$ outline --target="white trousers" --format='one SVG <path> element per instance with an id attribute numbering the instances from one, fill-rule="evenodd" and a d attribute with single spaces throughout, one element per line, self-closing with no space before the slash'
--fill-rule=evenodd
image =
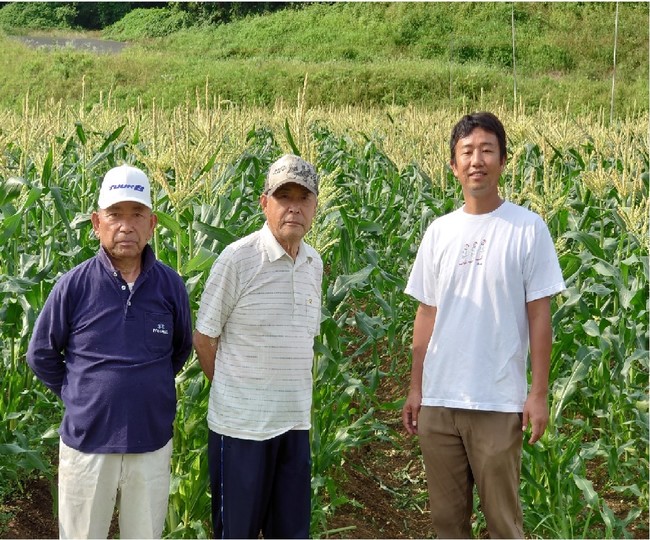
<path id="1" fill-rule="evenodd" d="M 119 491 L 119 522 L 120 538 L 161 538 L 168 507 L 170 480 L 170 461 L 174 442 L 170 440 L 165 446 L 157 451 L 139 454 L 88 454 L 72 449 L 60 441 L 58 494 L 59 534 L 61 539 L 84 538 L 107 538 Z"/>

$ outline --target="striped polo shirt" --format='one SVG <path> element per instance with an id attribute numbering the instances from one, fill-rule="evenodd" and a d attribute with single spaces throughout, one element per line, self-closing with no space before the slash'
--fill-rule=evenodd
<path id="1" fill-rule="evenodd" d="M 227 246 L 214 263 L 204 289 L 195 328 L 206 336 L 220 338 L 208 408 L 208 425 L 212 431 L 227 436 L 253 440 L 266 440 L 293 429 L 309 429 L 312 395 L 313 344 L 320 327 L 321 286 L 323 265 L 318 252 L 302 241 L 295 261 L 284 251 L 265 222 L 263 228 Z"/>

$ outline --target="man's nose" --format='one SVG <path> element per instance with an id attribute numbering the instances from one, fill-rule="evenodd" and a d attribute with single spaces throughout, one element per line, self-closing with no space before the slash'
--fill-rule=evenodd
<path id="1" fill-rule="evenodd" d="M 120 230 L 125 231 L 130 231 L 134 229 L 133 223 L 134 223 L 132 219 L 130 218 L 124 218 L 120 220 Z"/>

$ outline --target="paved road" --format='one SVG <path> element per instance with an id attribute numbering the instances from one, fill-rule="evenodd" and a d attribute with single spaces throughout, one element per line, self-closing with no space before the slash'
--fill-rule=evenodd
<path id="1" fill-rule="evenodd" d="M 65 38 L 26 36 L 15 36 L 14 38 L 32 47 L 39 48 L 58 48 L 73 47 L 71 48 L 86 50 L 97 53 L 110 54 L 116 54 L 122 51 L 128 45 L 122 42 L 89 38 Z"/>

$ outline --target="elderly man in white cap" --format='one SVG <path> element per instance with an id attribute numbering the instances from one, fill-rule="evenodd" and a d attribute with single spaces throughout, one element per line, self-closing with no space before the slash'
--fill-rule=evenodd
<path id="1" fill-rule="evenodd" d="M 59 481 L 59 529 L 61 538 L 107 538 L 118 494 L 120 537 L 125 538 L 161 538 L 168 505 L 173 422 L 176 408 L 175 378 L 191 352 L 191 317 L 188 297 L 183 281 L 177 273 L 157 260 L 149 242 L 158 220 L 152 210 L 149 180 L 141 170 L 125 164 L 107 171 L 101 187 L 97 211 L 92 213 L 91 222 L 101 245 L 96 255 L 63 275 L 54 286 L 37 320 L 27 353 L 27 361 L 39 379 L 63 401 L 65 412 L 60 428 Z"/>
<path id="2" fill-rule="evenodd" d="M 208 447 L 212 497 L 212 513 L 215 538 L 258 538 L 260 533 L 266 538 L 308 538 L 310 524 L 311 464 L 309 439 L 314 338 L 319 333 L 322 273 L 323 267 L 319 254 L 302 240 L 310 228 L 317 207 L 318 177 L 313 166 L 299 157 L 290 154 L 282 157 L 270 166 L 260 203 L 267 219 L 262 229 L 227 246 L 215 262 L 205 287 L 197 317 L 194 344 L 203 371 L 212 383 L 208 410 L 209 442 Z"/>

